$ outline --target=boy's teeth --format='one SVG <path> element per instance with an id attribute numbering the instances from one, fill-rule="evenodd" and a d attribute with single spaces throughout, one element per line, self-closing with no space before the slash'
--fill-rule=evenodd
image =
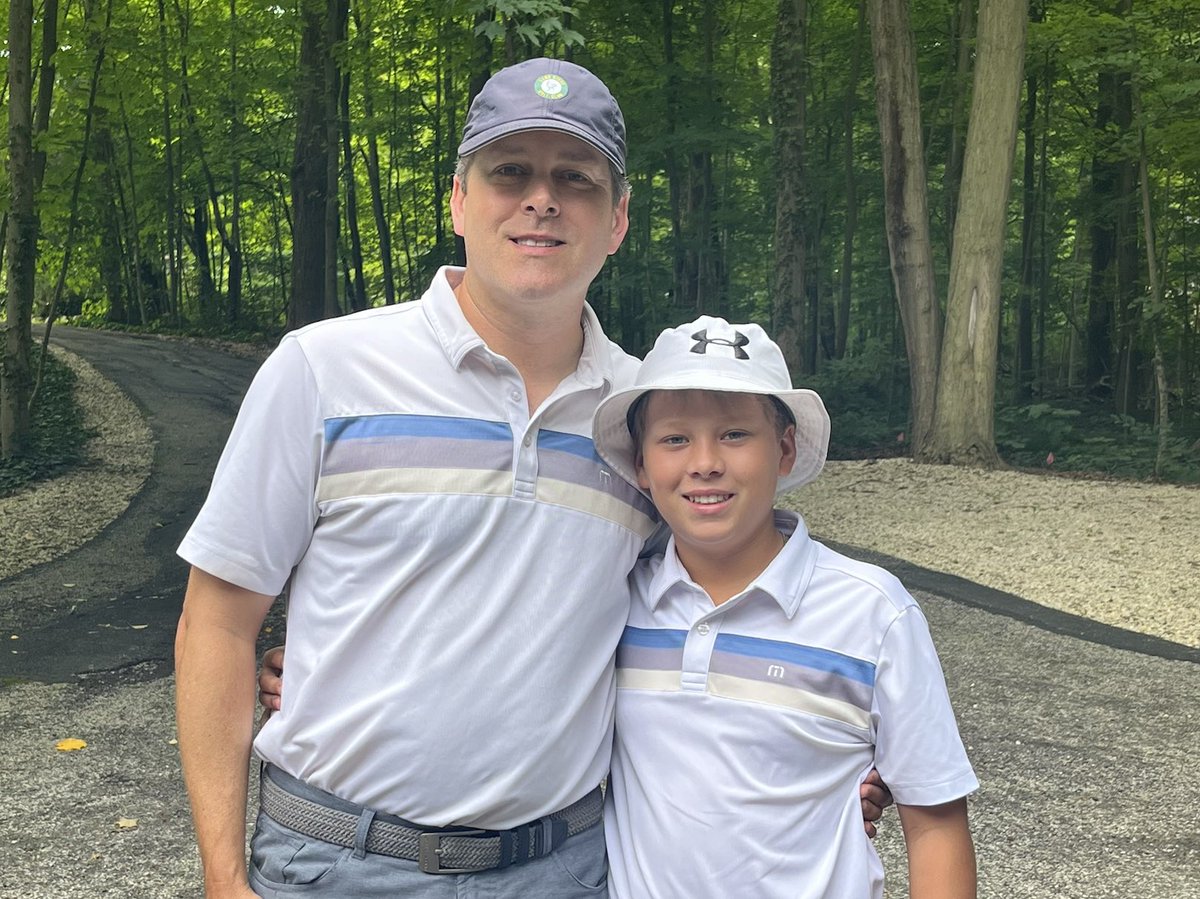
<path id="1" fill-rule="evenodd" d="M 723 502 L 729 499 L 731 495 L 715 495 L 693 496 L 688 497 L 689 501 L 698 504 L 714 504 Z"/>

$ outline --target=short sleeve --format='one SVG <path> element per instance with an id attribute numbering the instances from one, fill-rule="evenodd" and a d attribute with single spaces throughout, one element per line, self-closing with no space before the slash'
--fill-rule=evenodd
<path id="1" fill-rule="evenodd" d="M 278 595 L 309 543 L 317 518 L 316 492 L 323 441 L 322 413 L 317 386 L 303 349 L 294 337 L 287 337 L 260 368 L 248 391 L 216 469 L 206 502 L 178 549 L 178 554 L 193 566 L 249 590 L 268 595 Z"/>
<path id="2" fill-rule="evenodd" d="M 919 806 L 938 805 L 967 795 L 979 785 L 962 744 L 937 654 L 925 618 L 915 603 L 902 611 L 885 635 L 877 664 L 872 716 L 876 732 L 876 767 L 898 803 Z"/>

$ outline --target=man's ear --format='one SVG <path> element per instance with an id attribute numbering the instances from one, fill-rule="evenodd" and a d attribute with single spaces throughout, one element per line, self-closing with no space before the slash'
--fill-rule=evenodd
<path id="1" fill-rule="evenodd" d="M 463 230 L 464 218 L 464 199 L 466 190 L 459 176 L 454 175 L 452 185 L 452 192 L 450 200 L 450 208 L 453 226 L 455 234 L 461 238 L 464 234 Z"/>
<path id="2" fill-rule="evenodd" d="M 780 477 L 790 474 L 797 460 L 797 454 L 795 425 L 789 425 L 780 437 L 781 458 L 778 473 Z"/>
<path id="3" fill-rule="evenodd" d="M 613 212 L 613 225 L 608 252 L 610 256 L 616 253 L 624 239 L 629 227 L 628 207 L 629 201 L 629 194 L 625 193 L 618 202 Z"/>

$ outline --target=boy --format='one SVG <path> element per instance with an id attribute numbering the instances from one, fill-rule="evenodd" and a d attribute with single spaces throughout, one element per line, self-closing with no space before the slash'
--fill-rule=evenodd
<path id="1" fill-rule="evenodd" d="M 631 574 L 632 612 L 618 651 L 617 727 L 606 815 L 611 891 L 615 897 L 832 897 L 882 897 L 882 868 L 860 822 L 858 785 L 875 765 L 897 800 L 908 852 L 911 897 L 975 897 L 975 862 L 964 797 L 979 786 L 962 747 L 929 630 L 918 606 L 895 578 L 880 569 L 844 557 L 811 540 L 799 515 L 773 509 L 774 495 L 814 480 L 825 462 L 829 418 L 816 392 L 793 389 L 781 352 L 760 327 L 705 317 L 663 333 L 643 364 L 635 385 L 604 400 L 593 422 L 597 452 L 617 473 L 650 495 L 673 534 L 664 554 L 645 560 Z"/>

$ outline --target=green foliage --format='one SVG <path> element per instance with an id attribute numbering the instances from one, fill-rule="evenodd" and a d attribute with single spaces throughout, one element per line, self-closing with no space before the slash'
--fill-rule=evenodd
<path id="1" fill-rule="evenodd" d="M 33 418 L 31 442 L 28 452 L 22 457 L 0 461 L 0 497 L 28 484 L 53 476 L 78 461 L 85 443 L 93 435 L 84 426 L 81 412 L 73 397 L 74 373 L 52 354 L 47 358 L 42 384 Z M 40 346 L 34 346 L 32 364 L 36 366 L 41 353 Z"/>
<path id="2" fill-rule="evenodd" d="M 909 396 L 907 362 L 890 354 L 878 341 L 870 341 L 856 354 L 828 362 L 819 374 L 799 379 L 797 386 L 810 387 L 821 395 L 831 418 L 830 459 L 865 458 L 904 455 L 908 449 L 906 434 Z"/>
<path id="3" fill-rule="evenodd" d="M 1051 469 L 1059 471 L 1080 472 L 1125 478 L 1144 479 L 1153 476 L 1158 443 L 1153 427 L 1130 416 L 1110 414 L 1096 402 L 1082 405 L 1041 402 L 1025 406 L 1007 406 L 998 410 L 996 418 L 997 447 L 1006 461 L 1018 467 Z M 1161 478 L 1169 482 L 1200 483 L 1200 442 L 1180 435 L 1168 438 Z"/>

